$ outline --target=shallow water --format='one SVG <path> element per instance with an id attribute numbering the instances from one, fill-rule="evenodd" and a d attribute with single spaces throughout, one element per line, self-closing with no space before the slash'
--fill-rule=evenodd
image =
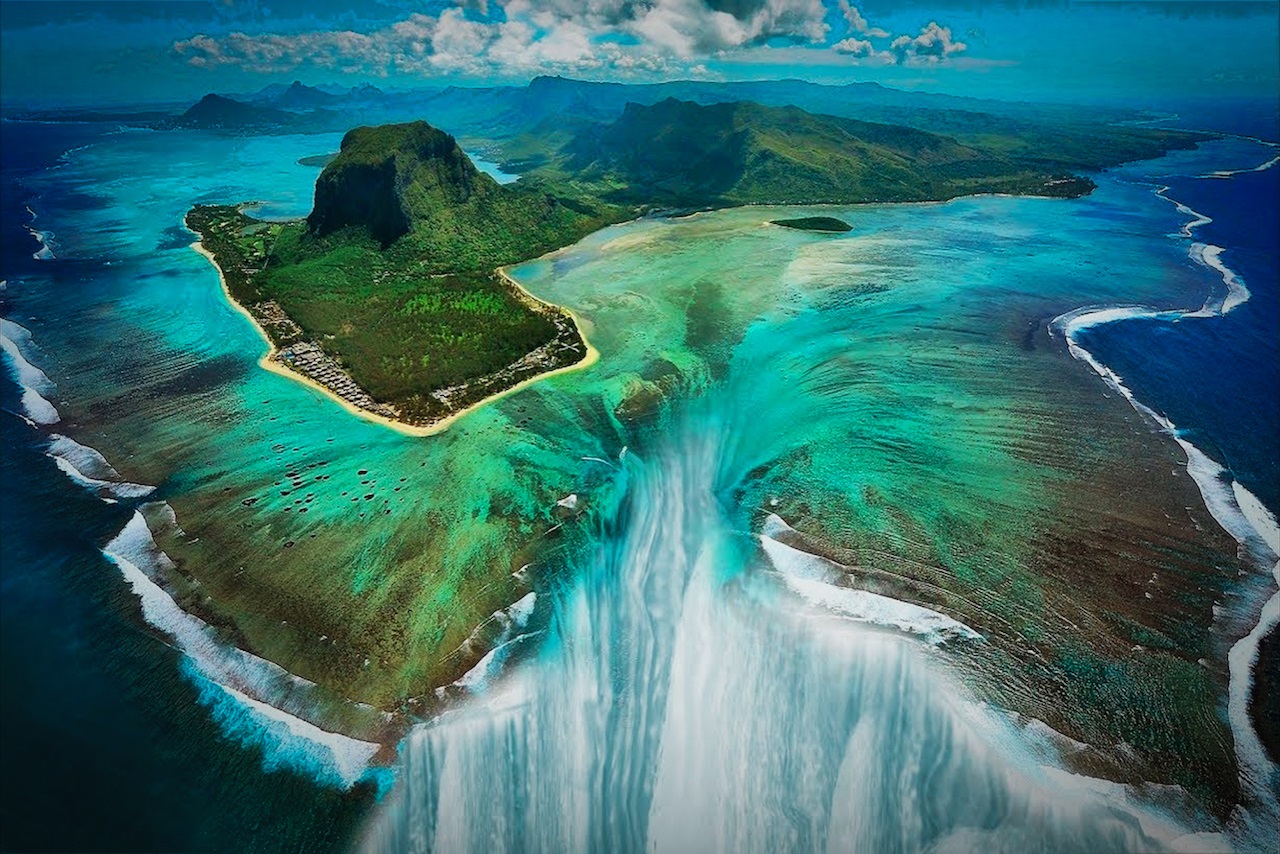
<path id="1" fill-rule="evenodd" d="M 823 497 L 813 516 L 895 537 L 942 536 L 959 552 L 968 524 L 980 532 L 980 547 L 945 564 L 957 577 L 1006 591 L 988 610 L 1028 630 L 1049 624 L 1051 582 L 1028 571 L 1036 550 L 1028 528 L 1054 515 L 1082 460 L 1045 453 L 1039 442 L 1068 441 L 1051 408 L 1072 393 L 1046 380 L 1070 367 L 1026 354 L 1053 305 L 1145 302 L 1159 308 L 1199 305 L 1215 282 L 1169 255 L 1187 248 L 1166 236 L 1177 229 L 1129 173 L 1110 180 L 1083 206 L 1040 200 L 968 199 L 938 206 L 868 207 L 836 212 L 854 226 L 848 237 L 776 234 L 769 210 L 751 209 L 611 229 L 553 257 L 515 269 L 516 277 L 584 314 L 603 364 L 634 364 L 630 377 L 596 371 L 601 396 L 612 402 L 678 367 L 675 402 L 659 407 L 660 438 L 623 426 L 629 452 L 616 463 L 623 508 L 600 510 L 597 541 L 552 609 L 552 624 L 538 654 L 498 685 L 411 736 L 397 795 L 370 831 L 368 850 L 905 850 L 1155 850 L 1228 845 L 1145 811 L 1131 795 L 1044 769 L 1024 740 L 984 713 L 915 647 L 802 607 L 775 588 L 768 563 L 751 547 L 752 516 L 764 505 L 792 518 L 810 515 L 801 502 Z M 1236 844 L 1266 846 L 1267 829 L 1238 832 Z M 915 525 L 894 518 L 886 508 L 910 508 Z M 839 593 L 802 597 L 829 608 Z M 1103 447 L 1095 464 L 1115 465 Z"/>
<path id="2" fill-rule="evenodd" d="M 719 497 L 734 445 L 714 406 L 707 406 L 645 452 L 625 455 L 614 476 L 623 504 L 601 516 L 600 546 L 584 556 L 579 581 L 555 599 L 552 623 L 536 657 L 469 705 L 419 730 L 406 743 L 400 784 L 364 843 L 367 851 L 974 851 L 1150 851 L 1186 843 L 1199 851 L 1223 842 L 1205 836 L 1190 840 L 1176 823 L 1131 801 L 1119 787 L 1091 789 L 1086 780 L 1050 773 L 1004 719 L 979 705 L 903 637 L 845 621 L 787 593 L 777 574 L 796 571 L 783 562 L 754 560 L 753 543 L 733 526 Z M 971 631 L 961 643 L 982 643 Z"/>
<path id="3" fill-rule="evenodd" d="M 387 838 L 506 839 L 532 815 L 547 816 L 543 839 L 640 845 L 690 826 L 670 817 L 714 793 L 720 818 L 668 842 L 733 843 L 737 834 L 804 849 L 855 839 L 880 847 L 967 844 L 958 827 L 982 827 L 1015 848 L 1030 833 L 1056 832 L 1065 847 L 1146 845 L 1131 819 L 1102 814 L 1093 795 L 1050 809 L 1058 790 L 1003 730 L 971 712 L 936 666 L 898 639 L 796 617 L 760 567 L 753 532 L 770 511 L 885 571 L 945 583 L 959 599 L 937 603 L 987 637 L 1066 643 L 1073 578 L 1049 576 L 1055 538 L 1116 524 L 1141 546 L 1174 552 L 1192 568 L 1228 562 L 1202 509 L 1169 519 L 1163 488 L 1108 481 L 1142 467 L 1147 482 L 1182 479 L 1173 447 L 1046 334 L 1047 321 L 1078 306 L 1138 302 L 1159 309 L 1198 305 L 1221 281 L 1189 260 L 1177 209 L 1154 196 L 1145 165 L 1116 171 L 1083 201 L 971 197 L 944 204 L 821 209 L 853 225 L 847 236 L 815 235 L 769 226 L 769 219 L 811 211 L 756 208 L 620 225 L 511 272 L 536 295 L 574 308 L 603 357 L 594 367 L 538 384 L 473 413 L 441 436 L 416 441 L 351 417 L 327 399 L 255 365 L 266 344 L 223 299 L 210 265 L 192 251 L 180 217 L 192 203 L 262 200 L 265 216 L 305 214 L 315 173 L 296 159 L 337 145 L 337 136 L 238 139 L 128 131 L 72 154 L 61 168 L 25 177 L 54 258 L 7 267 L 6 316 L 32 332 L 31 362 L 50 376 L 59 432 L 102 452 L 122 480 L 158 487 L 146 500 L 171 504 L 182 531 L 155 530 L 156 539 L 236 621 L 242 644 L 346 698 L 384 704 L 429 693 L 434 676 L 468 662 L 441 659 L 493 611 L 526 595 L 526 563 L 540 589 L 538 625 L 553 629 L 527 642 L 534 661 L 486 703 L 411 741 L 402 822 Z M 200 725 L 260 753 L 262 767 L 332 779 L 324 754 L 252 721 L 251 704 L 203 685 L 220 704 Z M 879 792 L 858 794 L 849 777 L 879 776 L 931 794 L 937 786 L 988 793 L 895 829 Z M 1137 720 L 1152 723 L 1151 751 L 1177 750 L 1180 694 L 1139 692 Z M 1166 159 L 1193 173 L 1256 160 L 1258 146 L 1230 141 Z M 545 808 L 499 798 L 506 825 L 491 827 L 468 811 L 526 783 Z M 555 755 L 545 730 L 589 714 L 578 749 Z M 938 745 L 936 777 L 919 755 L 884 749 L 889 732 Z M 364 726 L 333 696 L 311 717 L 328 728 Z M 124 528 L 134 505 L 124 499 L 111 518 L 91 540 L 102 547 Z M 796 751 L 747 762 L 788 733 L 803 733 Z M 556 501 L 577 494 L 582 517 L 559 529 Z M 1185 613 L 1207 614 L 1218 582 L 1209 581 Z M 747 774 L 740 788 L 720 777 L 687 790 L 692 774 Z M 557 780 L 575 780 L 577 801 L 562 799 Z M 19 420 L 4 427 L 38 445 Z M 570 707 L 563 690 L 592 695 Z M 286 705 L 266 688 L 256 699 Z"/>

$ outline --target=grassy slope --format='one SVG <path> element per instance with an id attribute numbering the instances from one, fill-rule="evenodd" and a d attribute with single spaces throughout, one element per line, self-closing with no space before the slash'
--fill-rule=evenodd
<path id="1" fill-rule="evenodd" d="M 1085 179 L 1068 179 L 1065 173 L 1023 163 L 1004 155 L 913 128 L 812 114 L 793 107 L 772 108 L 746 103 L 703 105 L 670 100 L 648 107 L 630 105 L 619 120 L 604 128 L 587 126 L 536 174 L 576 178 L 612 200 L 699 207 L 751 203 L 845 203 L 942 199 L 972 192 L 1010 192 L 1078 195 L 1092 187 Z M 527 141 L 512 146 L 531 159 Z"/>
<path id="2" fill-rule="evenodd" d="M 273 300 L 315 341 L 347 368 L 355 380 L 375 399 L 395 405 L 409 420 L 426 421 L 448 413 L 429 393 L 498 371 L 557 336 L 554 320 L 530 307 L 493 273 L 494 268 L 533 257 L 572 242 L 606 224 L 632 215 L 627 209 L 554 196 L 535 185 L 505 188 L 477 171 L 448 135 L 419 122 L 353 130 L 318 182 L 316 210 L 308 222 L 267 225 L 223 207 L 224 230 L 238 230 L 220 246 L 210 246 L 226 272 L 233 295 L 248 305 Z M 261 270 L 244 277 L 234 272 L 237 255 Z M 379 217 L 374 228 L 359 223 L 370 216 Z"/>
<path id="3" fill-rule="evenodd" d="M 921 130 L 742 102 L 703 105 L 669 99 L 648 107 L 632 104 L 610 125 L 569 118 L 510 141 L 504 149 L 534 168 L 519 184 L 503 186 L 476 170 L 449 135 L 421 121 L 352 130 L 317 182 L 316 208 L 306 222 L 268 226 L 245 221 L 254 241 L 241 249 L 260 254 L 249 303 L 273 299 L 373 397 L 396 407 L 410 420 L 427 421 L 449 412 L 430 393 L 497 372 L 553 338 L 556 328 L 549 318 L 532 310 L 491 273 L 494 268 L 544 254 L 648 207 L 712 207 L 749 203 L 797 203 L 931 200 L 978 192 L 1078 195 L 1092 186 L 1067 171 L 1143 156 L 1192 140 L 1135 128 L 1081 128 L 1068 132 L 1042 124 L 957 112 L 932 117 L 934 125 L 953 119 L 958 139 Z"/>

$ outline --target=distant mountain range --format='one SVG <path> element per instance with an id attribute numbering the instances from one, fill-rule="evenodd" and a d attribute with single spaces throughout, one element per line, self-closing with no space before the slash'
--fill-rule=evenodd
<path id="1" fill-rule="evenodd" d="M 216 94 L 209 94 L 179 116 L 165 122 L 166 126 L 209 130 L 266 131 L 305 126 L 306 122 L 301 116 L 277 108 L 242 102 Z"/>
<path id="2" fill-rule="evenodd" d="M 387 94 L 377 87 L 367 84 L 354 87 L 344 87 L 334 84 L 323 84 L 319 86 L 308 86 L 297 79 L 288 84 L 269 84 L 251 95 L 234 97 L 240 100 L 262 103 L 288 110 L 305 110 L 359 102 L 369 102 L 387 99 Z"/>
<path id="3" fill-rule="evenodd" d="M 831 119 L 910 128 L 946 138 L 983 156 L 957 153 L 957 163 L 968 161 L 963 177 L 1090 171 L 1161 154 L 1178 135 L 1134 124 L 1142 115 L 1127 109 L 999 101 L 894 90 L 870 82 L 831 86 L 796 80 L 729 82 L 681 81 L 653 84 L 600 83 L 541 76 L 525 86 L 429 89 L 387 93 L 371 85 L 349 89 L 310 87 L 298 81 L 264 88 L 247 100 L 224 98 L 206 104 L 207 98 L 168 124 L 237 133 L 322 132 L 422 118 L 502 161 L 506 170 L 524 174 L 563 160 L 560 156 L 574 137 L 592 138 L 613 122 L 625 118 L 630 105 L 649 107 L 673 101 L 703 106 L 749 103 L 765 108 L 790 108 Z M 576 168 L 590 152 L 579 147 L 574 150 Z M 961 174 L 935 172 L 934 177 L 954 181 Z M 864 138 L 869 131 L 865 126 L 853 135 Z"/>
<path id="4" fill-rule="evenodd" d="M 608 225 L 642 215 L 754 203 L 801 204 L 940 200 L 980 192 L 1073 196 L 1089 192 L 1094 183 L 1076 173 L 1077 163 L 1092 168 L 1195 144 L 1199 135 L 1101 123 L 1095 117 L 1068 125 L 1057 108 L 1044 108 L 1044 119 L 938 109 L 926 123 L 949 122 L 970 131 L 956 134 L 747 101 L 661 99 L 649 104 L 619 99 L 665 91 L 664 87 L 630 87 L 543 78 L 527 87 L 417 93 L 413 108 L 472 129 L 469 143 L 500 154 L 523 173 L 516 183 L 500 184 L 478 170 L 451 132 L 422 120 L 357 127 L 346 136 L 317 179 L 314 208 L 306 220 L 275 224 L 255 220 L 235 206 L 196 207 L 187 218 L 216 257 L 235 295 L 266 325 L 287 317 L 291 338 L 275 340 L 281 348 L 303 342 L 326 360 L 317 374 L 339 394 L 355 394 L 359 406 L 385 408 L 408 423 L 423 425 L 546 370 L 578 363 L 588 351 L 570 316 L 520 295 L 494 268 L 538 257 Z M 353 98 L 295 84 L 252 104 L 210 94 L 174 122 L 224 132 L 273 132 L 354 119 Z M 834 219 L 807 217 L 782 224 L 834 231 L 846 225 Z M 374 114 L 408 109 L 403 95 L 382 93 Z M 811 92 L 811 85 L 783 83 L 773 94 Z M 309 110 L 285 110 L 281 104 L 312 105 Z M 878 87 L 855 91 L 880 97 Z"/>
<path id="5" fill-rule="evenodd" d="M 908 127 L 951 138 L 963 145 L 997 151 L 1032 168 L 1051 171 L 1091 170 L 1159 154 L 1168 135 L 1133 123 L 1148 116 L 1129 109 L 1001 101 L 897 90 L 870 83 L 823 85 L 800 80 L 722 82 L 689 81 L 643 84 L 590 82 L 557 77 L 537 77 L 525 86 L 423 88 L 388 92 L 373 86 L 304 85 L 301 81 L 269 85 L 252 94 L 204 99 L 185 113 L 159 119 L 154 112 L 127 116 L 120 111 L 68 110 L 21 115 L 52 120 L 110 121 L 159 127 L 196 127 L 227 133 L 287 133 L 344 131 L 353 127 L 424 119 L 502 161 L 509 171 L 528 172 L 549 158 L 548 144 L 561 145 L 582 129 L 606 125 L 622 117 L 629 103 L 648 107 L 672 99 L 703 105 L 749 102 L 768 107 L 796 107 L 814 114 Z M 259 109 L 237 109 L 236 103 Z"/>
<path id="6" fill-rule="evenodd" d="M 405 250 L 435 269 L 451 271 L 480 270 L 487 272 L 499 265 L 523 260 L 577 239 L 604 224 L 627 216 L 629 211 L 534 182 L 501 185 L 477 169 L 452 136 L 422 121 L 354 129 L 344 137 L 339 154 L 325 167 L 317 182 L 314 208 L 307 221 L 311 238 L 328 247 L 334 233 L 368 235 L 385 248 L 403 239 Z"/>
<path id="7" fill-rule="evenodd" d="M 582 129 L 564 147 L 557 167 L 578 183 L 605 187 L 604 197 L 613 201 L 698 207 L 753 203 L 817 203 L 941 199 L 976 191 L 1077 195 L 1092 188 L 1091 182 L 1021 164 L 1010 158 L 915 128 L 812 114 L 794 106 L 768 107 L 746 101 L 706 105 L 669 98 L 649 107 L 629 103 L 620 118 L 606 126 Z"/>
<path id="8" fill-rule="evenodd" d="M 704 104 L 748 101 L 767 106 L 796 106 L 815 113 L 918 126 L 935 131 L 937 125 L 953 125 L 964 117 L 944 114 L 959 113 L 1042 122 L 1078 122 L 1103 123 L 1135 118 L 1133 110 L 1002 101 L 898 90 L 871 83 L 828 85 L 793 79 L 761 81 L 677 81 L 649 84 L 593 82 L 546 76 L 533 79 L 527 86 L 486 88 L 449 87 L 428 99 L 431 119 L 447 127 L 498 130 L 531 128 L 551 117 L 607 120 L 618 117 L 628 103 L 651 105 L 670 98 Z M 486 107 L 481 115 L 474 112 L 475 105 Z"/>
<path id="9" fill-rule="evenodd" d="M 272 104 L 277 107 L 292 110 L 305 110 L 326 107 L 342 100 L 343 96 L 323 91 L 317 88 L 306 86 L 299 81 L 295 81 L 279 95 L 272 99 Z"/>

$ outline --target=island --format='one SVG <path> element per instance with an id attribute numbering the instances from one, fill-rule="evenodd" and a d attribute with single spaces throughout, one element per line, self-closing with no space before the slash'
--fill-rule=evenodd
<path id="1" fill-rule="evenodd" d="M 771 224 L 793 229 L 819 232 L 844 233 L 852 230 L 852 226 L 842 220 L 834 217 L 821 216 L 772 220 Z"/>
<path id="2" fill-rule="evenodd" d="M 313 210 L 305 220 L 277 222 L 255 218 L 252 205 L 199 205 L 186 214 L 186 226 L 200 236 L 198 247 L 217 265 L 228 297 L 250 317 L 270 345 L 262 364 L 330 394 L 353 412 L 418 436 L 441 430 L 470 408 L 537 379 L 589 364 L 595 355 L 571 312 L 536 299 L 505 274 L 504 268 L 567 246 L 602 227 L 640 216 L 755 204 L 790 205 L 943 200 L 980 192 L 1072 197 L 1092 191 L 1093 181 L 1065 170 L 1082 149 L 1079 137 L 1028 138 L 1020 148 L 1003 139 L 991 145 L 908 127 L 744 102 L 702 104 L 669 97 L 654 104 L 629 103 L 609 122 L 570 121 L 557 133 L 541 127 L 512 133 L 493 148 L 523 163 L 522 181 L 503 185 L 477 170 L 452 135 L 421 120 L 357 128 L 346 133 L 338 154 L 304 158 L 305 165 L 321 167 Z M 1087 143 L 1095 161 L 1115 163 L 1135 153 L 1195 144 L 1198 134 L 1148 131 L 1137 140 L 1127 128 L 1110 138 L 1095 130 Z M 192 111 L 245 115 L 258 124 L 266 107 L 232 105 L 211 95 Z M 772 221 L 785 227 L 827 232 L 848 231 L 848 225 L 830 216 Z"/>
<path id="3" fill-rule="evenodd" d="M 331 153 L 327 154 L 306 156 L 298 159 L 297 164 L 303 166 L 308 167 L 321 168 L 325 167 L 337 157 L 337 153 Z"/>
<path id="4" fill-rule="evenodd" d="M 451 136 L 422 122 L 352 130 L 317 182 L 315 209 L 305 221 L 271 222 L 252 217 L 250 205 L 201 205 L 188 212 L 185 224 L 200 237 L 199 246 L 218 266 L 228 297 L 248 314 L 271 346 L 263 363 L 326 391 L 357 413 L 417 435 L 439 429 L 470 406 L 535 378 L 591 362 L 592 352 L 570 312 L 538 300 L 518 286 L 501 268 L 572 242 L 603 225 L 631 216 L 632 211 L 554 195 L 533 183 L 504 187 L 476 169 Z"/>

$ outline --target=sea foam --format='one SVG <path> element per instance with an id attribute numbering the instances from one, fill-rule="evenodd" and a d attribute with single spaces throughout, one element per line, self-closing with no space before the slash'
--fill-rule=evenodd
<path id="1" fill-rule="evenodd" d="M 789 587 L 809 604 L 830 611 L 850 620 L 902 632 L 920 639 L 931 645 L 938 645 L 951 640 L 982 641 L 982 636 L 968 626 L 940 612 L 912 603 L 868 591 L 839 586 L 836 582 L 844 575 L 842 568 L 828 560 L 782 543 L 773 537 L 779 532 L 792 529 L 779 517 L 770 513 L 759 539 L 764 551 L 773 566 Z"/>
<path id="2" fill-rule="evenodd" d="M 116 565 L 140 601 L 144 620 L 169 638 L 198 675 L 202 701 L 208 705 L 228 736 L 244 742 L 259 738 L 247 736 L 244 727 L 248 720 L 272 722 L 261 730 L 262 743 L 270 742 L 270 749 L 264 748 L 264 760 L 269 770 L 284 763 L 304 773 L 314 773 L 318 762 L 326 769 L 316 779 L 348 787 L 360 779 L 380 745 L 326 730 L 305 718 L 317 713 L 317 689 L 315 684 L 221 640 L 210 625 L 182 609 L 162 586 L 163 573 L 173 568 L 172 560 L 157 546 L 143 512 L 137 510 L 119 534 L 102 549 L 104 555 Z M 245 712 L 233 713 L 225 707 L 228 699 L 240 702 Z"/>
<path id="3" fill-rule="evenodd" d="M 1200 177 L 1206 178 L 1219 179 L 1227 179 L 1236 175 L 1250 173 L 1266 171 L 1276 166 L 1280 161 L 1280 156 L 1275 156 L 1255 167 L 1233 170 L 1215 170 Z"/>
<path id="4" fill-rule="evenodd" d="M 526 641 L 540 636 L 541 632 L 523 633 L 532 615 L 537 601 L 536 592 L 530 592 L 506 608 L 496 611 L 472 632 L 454 653 L 471 653 L 485 643 L 485 637 L 497 631 L 496 639 L 490 643 L 490 649 L 461 677 L 449 685 L 437 688 L 435 693 L 438 698 L 444 699 L 458 692 L 477 694 L 487 688 L 502 671 L 506 662 L 518 646 Z"/>
<path id="5" fill-rule="evenodd" d="M 58 468 L 74 482 L 93 493 L 103 500 L 109 502 L 142 498 L 154 491 L 153 486 L 118 480 L 119 474 L 98 451 L 60 434 L 53 434 L 46 455 L 53 459 Z"/>
<path id="6" fill-rule="evenodd" d="M 10 372 L 23 391 L 21 401 L 27 416 L 37 424 L 46 425 L 54 424 L 60 421 L 60 416 L 56 408 L 45 396 L 57 387 L 41 369 L 30 363 L 28 356 L 32 348 L 31 333 L 24 326 L 0 317 L 0 348 L 9 358 Z"/>
<path id="7" fill-rule="evenodd" d="M 1223 247 L 1194 241 L 1187 250 L 1190 260 L 1219 274 L 1226 291 L 1219 296 L 1212 293 L 1200 309 L 1160 311 L 1140 306 L 1093 306 L 1067 312 L 1050 322 L 1050 332 L 1064 337 L 1071 355 L 1089 365 L 1105 382 L 1180 446 L 1187 458 L 1186 467 L 1212 517 L 1239 545 L 1242 558 L 1260 569 L 1268 570 L 1280 588 L 1280 537 L 1275 519 L 1256 496 L 1233 478 L 1230 472 L 1189 441 L 1170 419 L 1135 398 L 1120 376 L 1079 343 L 1078 332 L 1090 327 L 1132 318 L 1142 318 L 1176 322 L 1186 318 L 1210 318 L 1223 316 L 1248 301 L 1251 295 L 1240 276 L 1222 261 Z M 1240 778 L 1247 802 L 1238 807 L 1232 819 L 1236 835 L 1249 843 L 1272 849 L 1280 842 L 1280 809 L 1275 792 L 1280 791 L 1280 771 L 1262 746 L 1249 714 L 1260 641 L 1280 624 L 1280 590 L 1267 599 L 1252 630 L 1238 640 L 1229 651 L 1228 717 L 1233 734 Z M 1192 239 L 1196 229 L 1214 220 L 1167 195 L 1168 185 L 1156 191 L 1157 196 L 1173 204 L 1178 212 L 1190 218 L 1180 229 L 1178 237 Z M 1215 172 L 1203 177 L 1222 178 L 1274 168 L 1280 160 L 1274 157 L 1254 169 Z"/>
<path id="8" fill-rule="evenodd" d="M 44 261 L 55 260 L 56 256 L 53 250 L 53 241 L 54 235 L 52 231 L 38 230 L 27 225 L 27 230 L 37 241 L 41 247 L 31 256 L 35 260 Z"/>
<path id="9" fill-rule="evenodd" d="M 200 702 L 207 707 L 224 734 L 247 747 L 256 746 L 262 750 L 264 771 L 270 772 L 281 769 L 300 771 L 324 784 L 348 789 L 363 777 L 378 746 L 323 730 L 309 722 L 288 714 L 221 683 L 208 679 L 191 659 L 185 659 L 182 666 L 185 675 L 197 686 Z"/>

